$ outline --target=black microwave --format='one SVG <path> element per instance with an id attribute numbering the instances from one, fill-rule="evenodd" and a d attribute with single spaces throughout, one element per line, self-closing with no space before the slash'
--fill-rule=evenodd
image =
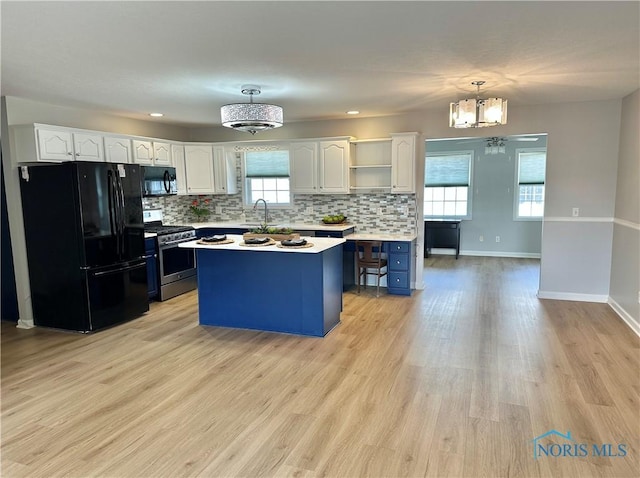
<path id="1" fill-rule="evenodd" d="M 142 168 L 142 191 L 144 197 L 154 196 L 177 195 L 177 190 L 176 169 L 172 167 L 144 166 Z"/>

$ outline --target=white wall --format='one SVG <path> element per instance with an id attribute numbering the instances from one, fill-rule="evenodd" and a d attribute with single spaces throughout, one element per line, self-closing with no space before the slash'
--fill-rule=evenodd
<path id="1" fill-rule="evenodd" d="M 620 140 L 615 208 L 615 220 L 613 228 L 612 265 L 611 269 L 609 302 L 624 320 L 640 335 L 640 171 L 640 89 L 624 98 L 622 104 Z"/>

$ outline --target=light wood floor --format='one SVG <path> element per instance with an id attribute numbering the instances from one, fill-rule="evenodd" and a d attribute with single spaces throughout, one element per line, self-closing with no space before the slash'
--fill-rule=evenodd
<path id="1" fill-rule="evenodd" d="M 88 336 L 40 329 L 20 330 L 7 323 L 2 323 L 2 477 L 99 476 L 103 477 L 264 476 L 387 476 L 498 477 L 517 476 L 612 477 L 639 475 L 640 387 L 640 341 L 606 305 L 536 299 L 538 262 L 531 260 L 439 256 L 427 261 L 426 290 L 404 297 L 346 292 L 341 324 L 323 339 L 198 326 L 196 293 L 153 305 L 146 317 Z M 570 433 L 580 443 L 626 443 L 628 456 L 612 458 L 533 457 L 533 438 L 551 429 Z"/>

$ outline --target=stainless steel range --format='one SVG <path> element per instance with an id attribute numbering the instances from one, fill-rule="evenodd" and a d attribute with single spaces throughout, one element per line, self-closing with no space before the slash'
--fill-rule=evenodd
<path id="1" fill-rule="evenodd" d="M 190 226 L 177 226 L 163 225 L 161 221 L 145 222 L 145 232 L 156 233 L 157 237 L 159 282 L 159 300 L 163 301 L 172 298 L 189 291 L 196 289 L 197 285 L 196 268 L 196 259 L 195 250 L 177 247 L 181 243 L 196 239 L 196 233 L 194 228 Z"/>

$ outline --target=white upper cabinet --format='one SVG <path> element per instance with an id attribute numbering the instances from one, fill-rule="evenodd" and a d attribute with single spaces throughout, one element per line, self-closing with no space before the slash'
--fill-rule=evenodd
<path id="1" fill-rule="evenodd" d="M 15 164 L 35 162 L 58 162 L 79 160 L 80 161 L 105 161 L 103 138 L 102 134 L 98 132 L 38 124 L 30 125 L 19 125 L 10 127 L 14 160 Z"/>
<path id="2" fill-rule="evenodd" d="M 318 178 L 318 142 L 301 142 L 299 143 L 292 143 L 290 147 L 291 189 L 292 193 L 300 193 L 315 194 L 319 193 Z"/>
<path id="3" fill-rule="evenodd" d="M 157 166 L 171 166 L 172 162 L 171 155 L 171 147 L 170 143 L 160 142 L 153 141 L 153 164 Z"/>
<path id="4" fill-rule="evenodd" d="M 185 155 L 184 149 L 184 145 L 180 144 L 171 144 L 171 152 L 172 164 L 176 171 L 177 193 L 179 195 L 183 195 L 187 194 L 186 178 Z"/>
<path id="5" fill-rule="evenodd" d="M 392 193 L 415 193 L 415 165 L 417 138 L 418 133 L 402 133 L 398 134 L 392 134 Z"/>
<path id="6" fill-rule="evenodd" d="M 104 137 L 105 159 L 106 161 L 112 163 L 132 163 L 132 144 L 130 139 L 125 137 L 106 136 Z"/>
<path id="7" fill-rule="evenodd" d="M 104 154 L 103 137 L 98 134 L 73 133 L 75 160 L 82 161 L 90 161 L 103 162 L 105 161 Z"/>
<path id="8" fill-rule="evenodd" d="M 351 145 L 348 139 L 339 139 L 341 140 L 320 141 L 319 146 L 319 171 L 320 175 L 319 182 L 319 189 L 322 194 L 349 193 L 349 166 Z"/>
<path id="9" fill-rule="evenodd" d="M 133 162 L 138 164 L 145 165 L 154 165 L 154 158 L 153 145 L 152 141 L 142 140 L 132 140 L 133 148 Z"/>
<path id="10" fill-rule="evenodd" d="M 233 194 L 237 192 L 236 178 L 235 155 L 234 151 L 225 151 L 224 146 L 213 146 L 214 182 L 214 190 L 216 194 Z"/>
<path id="11" fill-rule="evenodd" d="M 187 194 L 214 194 L 215 190 L 214 173 L 213 148 L 211 144 L 202 144 L 198 145 L 184 145 L 185 157 L 186 181 Z"/>
<path id="12" fill-rule="evenodd" d="M 75 160 L 73 152 L 73 137 L 70 131 L 47 130 L 38 128 L 36 132 L 38 140 L 38 149 L 39 153 L 37 158 L 33 158 L 39 161 L 71 161 Z"/>

